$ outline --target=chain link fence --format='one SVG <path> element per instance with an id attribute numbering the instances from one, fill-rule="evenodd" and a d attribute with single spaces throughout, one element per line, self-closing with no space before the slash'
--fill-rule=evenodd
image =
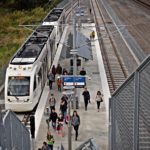
<path id="1" fill-rule="evenodd" d="M 150 95 L 150 55 L 138 68 L 125 82 L 112 96 L 110 100 L 110 148 L 108 149 L 115 150 L 127 150 L 150 149 Z"/>
<path id="2" fill-rule="evenodd" d="M 0 115 L 0 148 L 3 150 L 29 150 L 31 149 L 30 140 L 30 134 L 28 130 L 20 121 L 13 112 L 9 111 L 7 111 L 2 117 L 2 112 Z"/>

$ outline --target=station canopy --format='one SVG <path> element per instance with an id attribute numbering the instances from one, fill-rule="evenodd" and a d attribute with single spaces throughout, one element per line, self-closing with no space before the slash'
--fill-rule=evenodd
<path id="1" fill-rule="evenodd" d="M 80 32 L 76 32 L 76 45 L 78 52 L 78 54 L 77 55 L 81 57 L 89 60 L 90 59 L 91 61 L 92 57 L 91 43 L 89 39 L 81 33 Z"/>

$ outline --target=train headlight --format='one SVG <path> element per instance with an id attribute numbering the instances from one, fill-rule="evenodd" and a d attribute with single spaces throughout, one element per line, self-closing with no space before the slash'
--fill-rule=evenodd
<path id="1" fill-rule="evenodd" d="M 9 102 L 13 102 L 9 99 L 8 100 Z"/>
<path id="2" fill-rule="evenodd" d="M 29 100 L 30 99 L 26 99 L 25 101 L 24 99 L 24 102 L 28 102 Z"/>

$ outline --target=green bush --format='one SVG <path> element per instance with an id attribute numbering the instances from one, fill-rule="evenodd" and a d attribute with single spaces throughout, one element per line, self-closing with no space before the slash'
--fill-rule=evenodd
<path id="1" fill-rule="evenodd" d="M 26 24 L 29 25 L 29 24 L 34 25 L 38 25 L 43 19 L 50 10 L 50 8 L 52 8 L 57 5 L 60 1 L 61 0 L 53 0 L 49 6 L 48 8 L 47 4 L 45 9 L 41 7 L 37 7 L 33 9 L 29 10 L 22 10 L 22 11 L 5 8 L 1 6 L 0 9 L 0 19 L 1 17 L 0 26 L 0 65 L 2 65 L 8 63 L 13 54 L 15 53 L 22 44 L 28 37 L 32 32 L 32 31 L 18 25 Z M 14 2 L 16 2 L 16 0 L 10 0 L 12 1 L 7 0 L 5 4 L 11 3 L 13 5 Z M 42 0 L 40 0 L 40 5 L 46 3 L 42 3 Z"/>

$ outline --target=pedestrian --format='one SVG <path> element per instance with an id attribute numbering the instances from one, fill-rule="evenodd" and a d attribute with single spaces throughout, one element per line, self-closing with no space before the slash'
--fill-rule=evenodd
<path id="1" fill-rule="evenodd" d="M 63 68 L 63 75 L 68 75 L 68 73 L 67 69 Z"/>
<path id="2" fill-rule="evenodd" d="M 95 39 L 95 31 L 92 31 L 90 35 L 91 40 L 92 39 Z"/>
<path id="3" fill-rule="evenodd" d="M 55 79 L 56 73 L 56 69 L 54 64 L 52 67 L 52 73 L 54 76 L 54 81 Z"/>
<path id="4" fill-rule="evenodd" d="M 46 143 L 44 140 L 43 145 L 41 150 L 50 150 L 49 145 L 48 147 L 47 141 Z"/>
<path id="5" fill-rule="evenodd" d="M 60 64 L 58 64 L 56 69 L 56 73 L 59 75 L 63 74 L 62 73 L 62 68 Z"/>
<path id="6" fill-rule="evenodd" d="M 52 125 L 53 128 L 56 129 L 56 121 L 58 116 L 56 112 L 55 113 L 55 109 L 52 109 L 52 111 L 49 118 L 49 121 L 51 121 Z"/>
<path id="7" fill-rule="evenodd" d="M 85 111 L 87 111 L 87 109 L 88 103 L 92 103 L 90 101 L 90 94 L 86 87 L 85 86 L 83 93 L 82 94 L 84 98 L 85 107 Z"/>
<path id="8" fill-rule="evenodd" d="M 34 115 L 31 115 L 30 118 L 30 126 L 31 136 L 33 140 L 35 137 L 35 119 Z"/>
<path id="9" fill-rule="evenodd" d="M 66 104 L 68 100 L 68 99 L 67 95 L 63 93 L 62 97 L 60 98 L 64 100 L 65 100 Z"/>
<path id="10" fill-rule="evenodd" d="M 80 75 L 81 75 L 85 76 L 86 74 L 86 72 L 83 67 L 81 71 L 80 70 Z"/>
<path id="11" fill-rule="evenodd" d="M 62 97 L 60 104 L 60 110 L 64 118 L 66 117 L 67 111 L 67 103 L 66 99 L 63 99 Z"/>
<path id="12" fill-rule="evenodd" d="M 57 120 L 57 131 L 58 135 L 59 135 L 63 137 L 64 135 L 63 130 L 64 118 L 62 114 L 60 113 Z"/>
<path id="13" fill-rule="evenodd" d="M 50 90 L 52 89 L 52 85 L 54 81 L 54 76 L 51 71 L 48 75 L 49 82 L 49 86 Z"/>
<path id="14" fill-rule="evenodd" d="M 54 138 L 50 131 L 48 129 L 47 136 L 48 145 L 50 149 L 51 150 L 53 150 L 53 146 L 55 142 Z"/>
<path id="15" fill-rule="evenodd" d="M 97 103 L 97 109 L 99 113 L 100 107 L 100 103 L 103 102 L 103 96 L 101 92 L 99 91 L 97 91 L 96 98 L 95 99 Z"/>
<path id="16" fill-rule="evenodd" d="M 74 128 L 75 132 L 75 139 L 77 142 L 78 135 L 78 131 L 80 123 L 80 118 L 78 114 L 77 115 L 77 111 L 74 111 L 72 117 L 72 124 Z"/>
<path id="17" fill-rule="evenodd" d="M 49 100 L 49 104 L 51 112 L 52 112 L 52 109 L 55 109 L 56 101 L 55 96 L 54 98 L 54 94 L 51 94 L 51 96 Z"/>
<path id="18" fill-rule="evenodd" d="M 61 91 L 62 81 L 60 77 L 58 75 L 57 79 L 58 77 L 57 82 L 57 83 L 58 91 L 62 92 Z"/>

